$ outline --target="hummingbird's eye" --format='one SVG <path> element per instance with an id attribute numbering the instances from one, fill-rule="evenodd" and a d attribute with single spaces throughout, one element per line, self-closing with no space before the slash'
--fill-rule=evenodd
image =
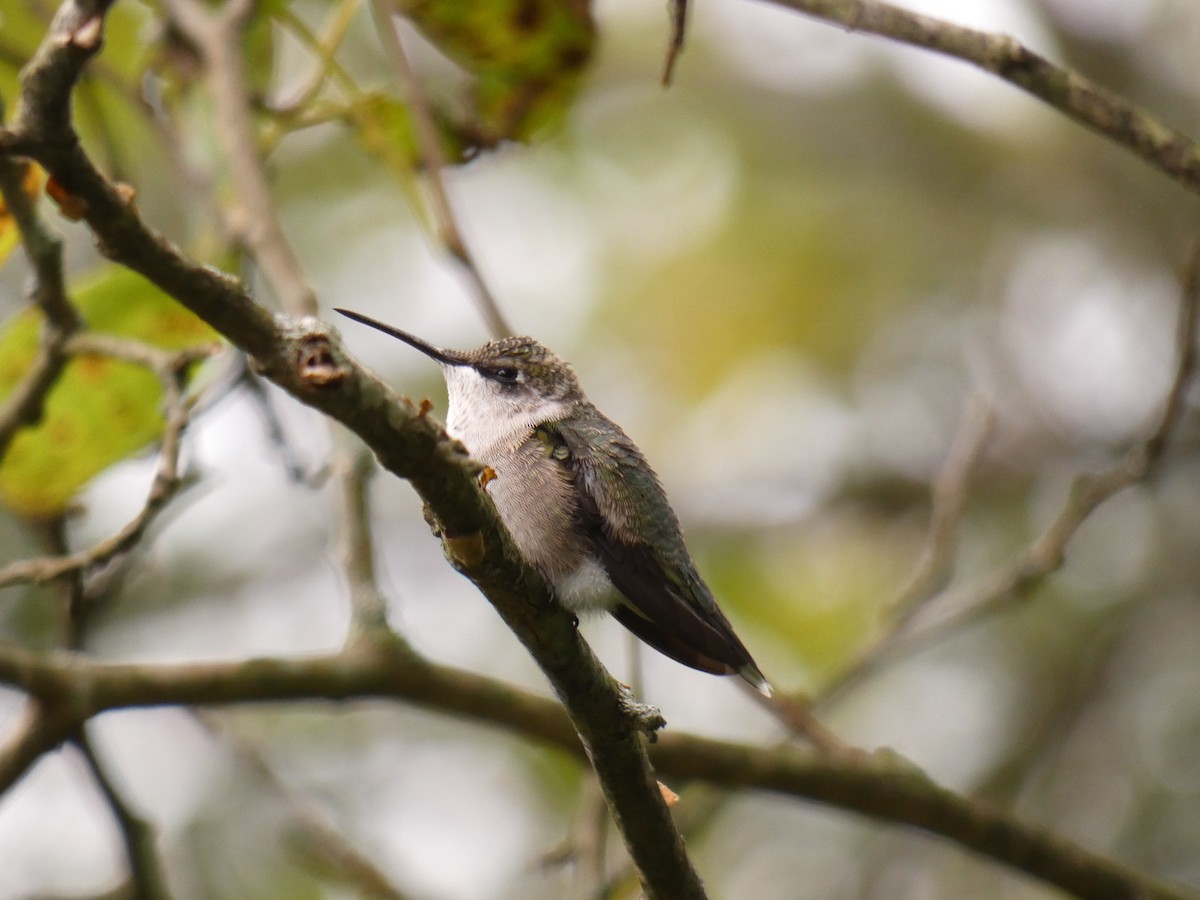
<path id="1" fill-rule="evenodd" d="M 489 370 L 487 374 L 495 380 L 505 384 L 516 384 L 520 379 L 520 373 L 518 369 L 514 367 L 497 367 Z"/>

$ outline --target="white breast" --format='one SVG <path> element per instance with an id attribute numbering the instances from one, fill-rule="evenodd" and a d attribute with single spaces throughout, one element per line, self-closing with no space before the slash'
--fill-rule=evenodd
<path id="1" fill-rule="evenodd" d="M 620 596 L 607 574 L 602 564 L 594 558 L 588 558 L 573 570 L 554 579 L 552 586 L 556 597 L 563 606 L 575 612 L 612 609 L 620 600 Z"/>

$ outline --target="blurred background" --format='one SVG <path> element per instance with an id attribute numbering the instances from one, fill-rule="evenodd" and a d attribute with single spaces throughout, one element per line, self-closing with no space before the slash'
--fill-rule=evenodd
<path id="1" fill-rule="evenodd" d="M 929 488 L 973 402 L 991 409 L 994 428 L 968 490 L 955 579 L 965 586 L 1017 557 L 1062 505 L 1073 476 L 1110 465 L 1151 427 L 1172 376 L 1180 271 L 1200 236 L 1195 198 L 1144 163 L 1008 86 L 956 62 L 808 20 L 764 2 L 697 1 L 671 89 L 658 85 L 668 27 L 662 3 L 598 0 L 590 63 L 527 143 L 505 142 L 448 170 L 446 182 L 467 241 L 511 322 L 571 359 L 590 397 L 640 444 L 666 484 L 701 570 L 766 674 L 785 689 L 821 693 L 880 631 L 882 615 L 920 556 L 929 517 Z M 1117 495 L 1080 529 L 1061 574 L 996 615 L 887 664 L 821 709 L 826 723 L 849 743 L 896 748 L 950 788 L 984 796 L 1104 854 L 1183 882 L 1200 880 L 1200 445 L 1186 418 L 1156 482 Z M 413 898 L 583 897 L 573 866 L 545 864 L 577 828 L 589 780 L 575 760 L 506 734 L 390 702 L 227 709 L 200 720 L 184 710 L 124 711 L 93 721 L 91 734 L 133 803 L 156 827 L 171 886 L 179 897 L 277 898 L 361 896 L 297 836 L 303 816 L 319 817 Z M 262 401 L 239 389 L 202 415 L 186 433 L 185 460 L 200 477 L 115 579 L 87 634 L 86 651 L 104 659 L 176 662 L 335 650 L 345 638 L 350 610 L 333 551 L 333 486 L 288 476 L 287 456 L 314 477 L 331 451 L 320 416 L 271 389 L 265 404 L 282 425 L 284 447 L 273 441 Z M 303 129 L 263 114 L 278 213 L 324 308 L 345 305 L 445 346 L 470 348 L 489 338 L 465 282 L 414 211 L 415 191 L 355 125 L 314 114 Z M 1055 892 L 918 834 L 778 797 L 677 786 L 693 856 L 715 898 L 1051 898 Z M 205 196 L 227 199 L 202 90 L 188 91 L 184 51 L 164 33 L 156 7 L 118 4 L 101 66 L 76 103 L 87 144 L 113 175 L 136 186 L 139 210 L 159 229 L 200 256 L 219 244 Z M 924 0 L 905 7 L 1003 33 L 1114 90 L 1188 134 L 1200 134 L 1200 9 L 1190 0 Z M 371 482 L 380 576 L 393 625 L 428 656 L 545 692 L 543 679 L 483 598 L 447 567 L 408 485 L 382 474 Z M 121 883 L 124 863 L 109 813 L 74 750 L 50 755 L 0 801 L 0 898 L 97 896 Z M 758 743 L 779 739 L 779 727 L 728 681 L 707 677 L 645 652 L 641 692 L 677 729 Z M 299 1 L 257 31 L 255 80 L 266 111 L 299 94 L 312 76 L 315 56 L 297 34 L 324 28 L 331 6 Z M 139 509 L 156 463 L 151 455 L 110 467 L 79 494 L 67 531 L 73 547 L 112 533 Z M 352 351 L 407 395 L 446 408 L 439 371 L 421 355 L 373 331 L 338 321 Z M 17 75 L 52 11 L 48 2 L 8 0 L 0 13 L 0 91 L 11 106 Z M 356 10 L 336 57 L 348 81 L 392 97 L 398 93 L 367 10 Z M 0 635 L 33 647 L 53 644 L 56 619 L 49 588 L 0 591 Z M 432 99 L 461 105 L 463 72 L 412 29 L 405 36 Z M 630 675 L 630 644 L 615 621 L 585 621 L 584 634 L 617 677 Z M 37 527 L 10 511 L 0 518 L 0 564 L 40 552 Z M 52 214 L 80 281 L 103 268 L 86 230 Z M 0 271 L 0 314 L 22 309 L 29 268 L 18 253 Z M 132 90 L 185 123 L 175 160 Z M 12 733 L 23 709 L 19 694 L 0 690 L 0 734 Z M 250 266 L 240 269 L 265 304 L 274 300 Z M 619 873 L 624 853 L 613 836 L 609 869 Z"/>

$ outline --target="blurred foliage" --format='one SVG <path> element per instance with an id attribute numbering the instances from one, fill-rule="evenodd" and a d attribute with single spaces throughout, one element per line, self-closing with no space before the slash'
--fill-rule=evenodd
<path id="1" fill-rule="evenodd" d="M 473 78 L 472 109 L 474 120 L 469 127 L 483 146 L 493 146 L 503 140 L 525 140 L 546 127 L 562 121 L 578 88 L 593 49 L 595 34 L 588 0 L 400 0 L 398 5 L 411 20 L 447 57 L 460 65 Z"/>
<path id="2" fill-rule="evenodd" d="M 163 433 L 162 388 L 157 375 L 142 366 L 119 360 L 83 354 L 73 358 L 47 397 L 41 422 L 18 433 L 0 464 L 0 497 L 8 508 L 26 517 L 47 518 L 63 513 L 79 489 L 101 471 L 157 439 Z M 165 349 L 181 349 L 217 340 L 217 335 L 203 322 L 140 276 L 114 264 L 82 282 L 70 293 L 88 329 L 96 333 L 131 338 Z M 0 401 L 9 394 L 26 374 L 38 350 L 43 314 L 31 307 L 9 320 L 0 331 Z"/>
<path id="3" fill-rule="evenodd" d="M 585 4 L 533 0 L 410 3 L 405 38 L 452 168 L 446 178 L 466 235 L 511 319 L 572 359 L 593 399 L 637 438 L 670 486 L 701 568 L 765 670 L 789 688 L 819 690 L 876 634 L 925 537 L 929 488 L 971 398 L 983 394 L 996 412 L 996 433 L 970 487 L 955 575 L 966 586 L 1014 557 L 1045 527 L 1076 473 L 1101 467 L 1143 433 L 1165 389 L 1181 263 L 1195 239 L 1196 199 L 1128 154 L 968 67 L 837 31 L 763 4 L 699 3 L 671 91 L 657 87 L 667 20 L 657 4 Z M 1157 483 L 1123 495 L 1088 521 L 1050 585 L 984 622 L 886 668 L 827 713 L 848 741 L 895 747 L 955 788 L 979 791 L 1098 850 L 1178 879 L 1199 882 L 1200 762 L 1188 749 L 1200 741 L 1200 438 L 1192 410 Z M 417 180 L 424 175 L 406 106 L 362 4 L 259 3 L 246 48 L 256 113 L 283 223 L 324 303 L 352 305 L 448 346 L 476 346 L 485 332 L 426 232 Z M 326 716 L 277 715 L 262 736 L 285 776 L 319 798 L 355 843 L 421 897 L 559 897 L 571 875 L 534 864 L 569 831 L 582 774 L 569 759 L 489 732 L 388 706 L 364 704 Z M 120 657 L 305 652 L 340 640 L 341 607 L 321 547 L 332 515 L 327 497 L 283 476 L 261 415 L 231 401 L 188 428 L 211 495 L 181 516 L 114 588 L 93 651 Z M 107 170 L 137 187 L 139 209 L 164 232 L 205 260 L 229 250 L 211 203 L 228 201 L 200 61 L 151 4 L 116 4 L 103 53 L 82 83 L 76 109 L 85 144 Z M 686 789 L 678 813 L 704 809 L 703 836 L 691 844 L 714 896 L 767 898 L 1050 897 L 1052 893 L 925 841 L 765 797 L 699 798 Z M 140 739 L 110 749 L 140 784 L 147 810 L 178 825 L 162 839 L 197 896 L 334 896 L 339 889 L 291 852 L 287 810 L 261 806 L 262 785 L 215 752 L 156 774 L 156 761 L 182 753 L 177 733 Z M 949 16 L 1017 36 L 1192 133 L 1200 129 L 1197 10 L 1177 0 L 997 0 L 958 6 Z M 425 653 L 501 676 L 541 684 L 484 604 L 443 568 L 408 492 L 377 478 L 379 546 L 395 624 Z M 112 362 L 78 359 L 53 402 L 86 452 L 29 451 L 51 474 L 0 475 L 5 492 L 37 486 L 25 509 L 57 509 L 95 472 L 152 441 L 160 425 L 153 377 Z M 648 657 L 644 691 L 676 727 L 765 741 L 776 733 L 723 684 Z M 13 0 L 0 11 L 0 92 L 12 106 L 18 70 L 42 35 L 50 5 Z M 147 337 L 132 300 L 146 290 L 110 271 L 106 285 L 75 293 L 92 327 Z M 353 347 L 410 395 L 443 397 L 432 367 L 356 334 Z M 33 353 L 38 322 L 27 312 L 6 326 L 0 356 L 6 387 Z M 312 423 L 275 395 L 286 438 L 323 463 Z M 9 831 L 48 816 L 0 804 L 0 847 L 27 847 Z M 600 622 L 584 629 L 623 678 L 623 643 Z M 0 302 L 14 313 L 24 293 L 19 265 L 0 270 Z M 87 233 L 71 228 L 67 255 L 75 272 L 93 266 Z M 27 893 L 60 888 L 51 866 Z M 105 531 L 85 517 L 79 540 Z"/>

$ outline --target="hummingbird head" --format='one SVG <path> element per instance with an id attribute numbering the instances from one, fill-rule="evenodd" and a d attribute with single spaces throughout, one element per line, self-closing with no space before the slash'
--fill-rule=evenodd
<path id="1" fill-rule="evenodd" d="M 447 429 L 473 452 L 527 432 L 528 428 L 566 417 L 572 406 L 585 400 L 574 371 L 568 364 L 542 344 L 529 337 L 510 337 L 491 341 L 473 350 L 459 351 L 438 348 L 408 333 L 358 313 L 336 308 L 339 313 L 399 339 L 438 362 L 442 367 L 448 391 Z"/>

